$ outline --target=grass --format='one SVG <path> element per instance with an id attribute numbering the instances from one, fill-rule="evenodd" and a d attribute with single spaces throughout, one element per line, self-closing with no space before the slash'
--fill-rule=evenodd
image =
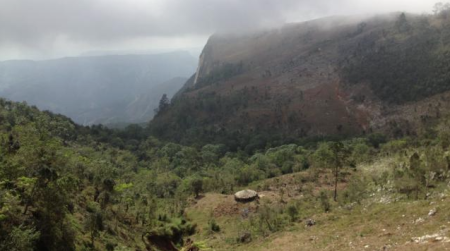
<path id="1" fill-rule="evenodd" d="M 315 215 L 317 224 L 310 228 L 303 227 L 303 224 L 298 224 L 296 230 L 274 234 L 267 239 L 263 240 L 263 244 L 255 242 L 236 250 L 294 250 L 300 244 L 303 250 L 347 250 L 353 248 L 357 250 L 361 250 L 368 245 L 379 250 L 388 245 L 395 247 L 402 248 L 406 246 L 412 250 L 420 250 L 424 246 L 419 247 L 409 243 L 411 238 L 440 232 L 442 222 L 447 228 L 448 214 L 450 208 L 448 200 L 438 202 L 434 206 L 439 206 L 439 213 L 433 217 L 427 217 L 428 212 L 432 207 L 428 201 L 413 202 L 409 201 L 385 204 L 372 205 L 369 209 L 361 205 L 349 212 L 342 209 L 326 214 L 319 214 Z M 421 217 L 424 218 L 425 222 L 417 224 L 413 222 Z"/>
<path id="2" fill-rule="evenodd" d="M 438 234 L 444 237 L 450 237 L 450 193 L 446 185 L 442 185 L 435 189 L 428 200 L 409 200 L 389 189 L 379 189 L 372 184 L 369 188 L 370 193 L 368 197 L 362 200 L 361 204 L 355 204 L 349 207 L 332 202 L 332 211 L 325 214 L 316 200 L 298 194 L 291 197 L 285 196 L 287 202 L 281 202 L 275 194 L 281 191 L 273 187 L 275 183 L 285 185 L 285 190 L 289 190 L 291 185 L 297 183 L 298 177 L 306 174 L 300 173 L 281 177 L 277 181 L 269 180 L 253 185 L 261 187 L 268 187 L 275 195 L 267 197 L 273 207 L 294 202 L 300 203 L 300 220 L 287 225 L 280 231 L 265 236 L 254 234 L 251 242 L 246 244 L 240 244 L 236 242 L 237 235 L 244 227 L 248 227 L 248 219 L 243 219 L 239 213 L 226 214 L 215 217 L 214 213 L 217 208 L 233 205 L 240 208 L 252 205 L 240 205 L 234 202 L 231 195 L 207 194 L 194 205 L 187 209 L 188 217 L 202 229 L 206 229 L 209 221 L 213 216 L 221 228 L 220 233 L 209 233 L 205 231 L 201 231 L 194 236 L 195 240 L 206 241 L 211 250 L 236 250 L 248 251 L 265 250 L 270 251 L 287 250 L 382 250 L 386 248 L 393 250 L 450 250 L 450 243 L 442 242 L 419 244 L 411 242 L 412 238 L 427 235 Z M 388 159 L 383 159 L 374 164 L 369 164 L 359 167 L 354 175 L 375 175 L 383 172 L 392 160 Z M 316 220 L 316 225 L 307 228 L 304 221 L 307 217 Z M 318 190 L 322 186 L 328 190 L 328 185 L 319 178 L 318 184 L 313 190 Z M 437 209 L 437 214 L 433 216 L 428 216 L 430 209 Z M 265 186 L 264 182 L 271 184 Z"/>

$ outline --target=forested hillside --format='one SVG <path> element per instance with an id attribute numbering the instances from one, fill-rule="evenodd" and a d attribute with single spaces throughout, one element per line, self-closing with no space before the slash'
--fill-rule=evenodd
<path id="1" fill-rule="evenodd" d="M 392 141 L 381 135 L 376 134 L 365 137 L 331 142 L 317 140 L 294 144 L 262 148 L 250 153 L 241 150 L 233 151 L 226 145 L 187 146 L 159 141 L 139 126 L 130 126 L 123 130 L 112 130 L 101 126 L 83 127 L 60 115 L 40 111 L 23 103 L 16 103 L 0 99 L 0 250 L 72 250 L 176 250 L 184 246 L 186 250 L 202 250 L 209 246 L 220 251 L 225 243 L 213 237 L 218 234 L 228 239 L 225 249 L 246 249 L 255 246 L 253 241 L 249 247 L 247 235 L 256 240 L 301 225 L 305 217 L 321 217 L 321 210 L 339 215 L 341 208 L 355 208 L 354 213 L 362 214 L 356 203 L 364 204 L 374 194 L 397 198 L 393 206 L 407 206 L 410 201 L 430 200 L 445 191 L 449 167 L 448 153 L 449 145 L 448 120 L 443 118 L 419 137 L 401 139 Z M 270 197 L 261 200 L 261 206 L 250 206 L 250 211 L 242 223 L 229 225 L 226 221 L 240 220 L 238 204 L 218 201 L 245 187 L 250 187 Z M 365 165 L 374 166 L 374 169 L 363 169 Z M 214 200 L 203 206 L 203 200 Z M 336 202 L 332 199 L 336 190 Z M 422 232 L 421 228 L 416 228 L 415 232 Z M 194 242 L 185 240 L 193 238 Z"/>

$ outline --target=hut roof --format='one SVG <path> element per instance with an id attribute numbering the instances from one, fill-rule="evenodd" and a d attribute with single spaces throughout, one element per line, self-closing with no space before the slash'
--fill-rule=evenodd
<path id="1" fill-rule="evenodd" d="M 256 199 L 258 197 L 258 193 L 255 191 L 247 189 L 248 190 L 243 190 L 236 193 L 235 192 L 234 198 L 235 196 L 235 200 L 240 201 L 250 201 Z"/>

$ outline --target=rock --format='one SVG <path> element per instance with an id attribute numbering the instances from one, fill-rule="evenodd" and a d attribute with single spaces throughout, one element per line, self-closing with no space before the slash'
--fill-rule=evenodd
<path id="1" fill-rule="evenodd" d="M 245 209 L 242 209 L 241 213 L 241 217 L 244 218 L 248 218 L 250 211 L 248 208 L 243 208 Z"/>
<path id="2" fill-rule="evenodd" d="M 424 219 L 420 217 L 421 218 L 419 218 L 412 222 L 415 224 L 419 224 L 425 222 L 425 220 Z"/>
<path id="3" fill-rule="evenodd" d="M 186 241 L 184 246 L 182 250 L 189 251 L 200 251 L 200 248 L 196 246 L 194 242 L 190 239 L 188 238 Z"/>
<path id="4" fill-rule="evenodd" d="M 245 232 L 241 234 L 240 235 L 238 239 L 239 242 L 242 243 L 246 243 L 251 241 L 252 237 L 251 238 L 251 233 L 247 232 Z"/>
<path id="5" fill-rule="evenodd" d="M 315 220 L 311 219 L 307 219 L 309 220 L 306 220 L 306 225 L 307 227 L 311 227 L 315 225 L 316 224 Z"/>
<path id="6" fill-rule="evenodd" d="M 411 241 L 415 243 L 420 244 L 434 242 L 450 242 L 450 241 L 447 237 L 439 235 L 440 234 L 433 234 L 431 235 L 426 235 L 419 237 L 413 237 Z"/>
<path id="7" fill-rule="evenodd" d="M 392 246 L 390 245 L 384 245 L 382 248 L 383 251 L 385 251 L 391 249 Z"/>
<path id="8" fill-rule="evenodd" d="M 429 217 L 435 216 L 437 212 L 438 211 L 434 208 L 435 209 L 431 209 L 428 214 Z"/>
<path id="9" fill-rule="evenodd" d="M 241 202 L 249 202 L 254 200 L 258 198 L 259 198 L 258 193 L 255 191 L 247 189 L 248 190 L 243 190 L 236 193 L 235 193 L 234 197 L 236 201 Z"/>

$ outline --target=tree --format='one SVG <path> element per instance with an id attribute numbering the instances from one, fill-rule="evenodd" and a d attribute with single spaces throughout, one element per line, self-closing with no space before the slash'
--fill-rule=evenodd
<path id="1" fill-rule="evenodd" d="M 436 15 L 440 13 L 444 4 L 441 2 L 439 2 L 435 4 L 433 8 L 433 13 Z"/>
<path id="2" fill-rule="evenodd" d="M 155 111 L 156 114 L 160 114 L 167 110 L 170 104 L 170 101 L 168 97 L 167 98 L 167 94 L 163 94 L 159 102 L 159 106 L 158 107 Z"/>
<path id="3" fill-rule="evenodd" d="M 201 156 L 205 163 L 215 163 L 219 158 L 223 156 L 226 151 L 226 147 L 223 145 L 216 145 L 208 144 L 204 146 L 203 146 L 201 150 Z"/>
<path id="4" fill-rule="evenodd" d="M 25 228 L 21 225 L 17 227 L 13 227 L 11 232 L 8 235 L 7 240 L 0 244 L 0 250 L 19 251 L 33 251 L 36 244 L 34 243 L 40 238 L 40 233 L 33 228 Z"/>
<path id="5" fill-rule="evenodd" d="M 434 15 L 438 15 L 445 14 L 442 16 L 446 17 L 447 12 L 450 10 L 450 3 L 445 3 L 439 2 L 434 5 L 433 10 Z"/>
<path id="6" fill-rule="evenodd" d="M 364 32 L 364 30 L 367 26 L 367 23 L 365 22 L 361 22 L 363 23 L 359 23 L 357 26 L 357 30 L 355 34 L 356 35 L 358 35 Z"/>
<path id="7" fill-rule="evenodd" d="M 313 156 L 316 161 L 324 165 L 333 169 L 334 181 L 334 201 L 337 201 L 337 188 L 339 179 L 339 175 L 341 170 L 347 162 L 349 156 L 349 152 L 342 142 L 326 142 L 328 143 L 321 144 L 314 154 Z"/>
<path id="8" fill-rule="evenodd" d="M 181 187 L 180 187 L 182 192 L 192 193 L 194 194 L 197 199 L 202 191 L 203 193 L 204 187 L 203 189 L 204 185 L 203 178 L 197 175 L 196 175 L 184 179 Z"/>
<path id="9" fill-rule="evenodd" d="M 399 32 L 407 32 L 412 28 L 407 20 L 405 13 L 402 13 L 399 17 L 396 23 L 396 26 Z"/>
<path id="10" fill-rule="evenodd" d="M 91 247 L 94 247 L 95 237 L 99 235 L 99 231 L 103 231 L 103 217 L 101 213 L 96 210 L 94 210 L 94 212 L 89 213 L 89 214 L 86 218 L 84 224 L 86 230 L 89 231 L 90 235 L 91 243 Z"/>
<path id="11" fill-rule="evenodd" d="M 337 201 L 337 189 L 339 177 L 340 172 L 347 160 L 349 155 L 349 153 L 345 147 L 341 142 L 331 142 L 330 144 L 330 148 L 332 151 L 333 155 L 333 159 L 332 159 L 334 166 L 335 185 L 334 188 L 334 201 Z"/>
<path id="12" fill-rule="evenodd" d="M 196 198 L 198 198 L 201 191 L 202 193 L 203 191 L 203 179 L 200 177 L 195 177 L 191 182 L 192 189 L 194 193 Z"/>

